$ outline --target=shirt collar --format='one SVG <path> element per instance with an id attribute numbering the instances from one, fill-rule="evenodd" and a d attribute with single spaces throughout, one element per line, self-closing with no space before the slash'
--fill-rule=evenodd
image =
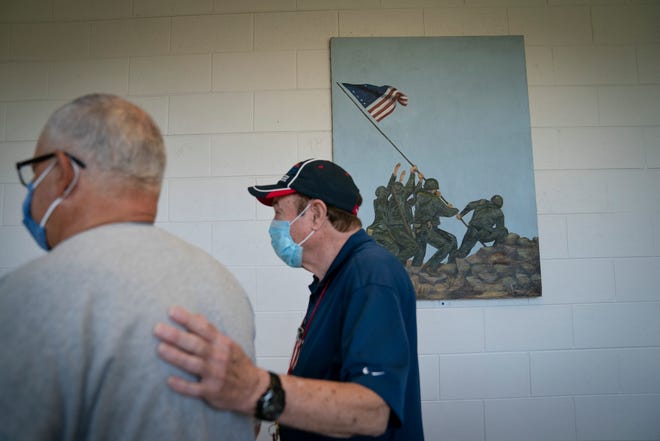
<path id="1" fill-rule="evenodd" d="M 362 229 L 360 229 L 349 237 L 349 238 L 342 247 L 330 266 L 323 280 L 319 280 L 315 275 L 312 282 L 308 287 L 313 295 L 319 288 L 321 286 L 325 285 L 326 281 L 334 278 L 335 274 L 343 265 L 344 261 L 348 259 L 352 254 L 354 250 L 364 243 L 371 240 L 370 236 Z"/>

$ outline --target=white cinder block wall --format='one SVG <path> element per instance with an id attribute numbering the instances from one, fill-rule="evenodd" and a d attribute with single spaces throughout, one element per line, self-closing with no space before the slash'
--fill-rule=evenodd
<path id="1" fill-rule="evenodd" d="M 328 38 L 335 36 L 525 35 L 543 279 L 543 298 L 531 300 L 463 301 L 418 304 L 419 338 L 425 429 L 428 440 L 467 441 L 608 440 L 660 440 L 660 1 L 602 0 L 0 0 L 0 275 L 40 253 L 21 225 L 20 208 L 25 192 L 17 182 L 13 163 L 31 156 L 38 133 L 50 112 L 62 103 L 87 92 L 104 91 L 128 97 L 154 115 L 165 136 L 170 160 L 157 223 L 209 252 L 230 267 L 246 287 L 256 311 L 258 360 L 265 368 L 286 369 L 296 327 L 306 304 L 308 273 L 286 269 L 272 253 L 266 232 L 272 211 L 257 204 L 244 189 L 250 184 L 271 182 L 297 160 L 312 157 L 332 158 Z"/>

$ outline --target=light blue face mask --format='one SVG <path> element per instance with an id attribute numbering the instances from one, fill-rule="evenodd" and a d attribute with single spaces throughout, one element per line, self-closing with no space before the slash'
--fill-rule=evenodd
<path id="1" fill-rule="evenodd" d="M 291 221 L 273 219 L 269 228 L 269 232 L 271 239 L 271 244 L 275 252 L 282 261 L 291 267 L 298 268 L 302 266 L 302 257 L 303 251 L 302 244 L 310 238 L 316 232 L 313 229 L 300 243 L 296 243 L 291 236 L 290 231 L 290 226 L 300 218 L 309 208 L 309 203 L 302 212 Z"/>
<path id="2" fill-rule="evenodd" d="M 23 223 L 37 244 L 44 250 L 49 251 L 51 248 L 47 241 L 46 231 L 45 226 L 49 218 L 55 209 L 69 194 L 77 182 L 79 175 L 79 168 L 75 162 L 71 162 L 74 172 L 74 178 L 62 195 L 54 200 L 48 208 L 40 223 L 37 223 L 31 215 L 31 205 L 35 188 L 37 187 L 54 167 L 56 163 L 54 160 L 37 179 L 28 184 L 28 192 L 22 206 L 23 216 Z"/>

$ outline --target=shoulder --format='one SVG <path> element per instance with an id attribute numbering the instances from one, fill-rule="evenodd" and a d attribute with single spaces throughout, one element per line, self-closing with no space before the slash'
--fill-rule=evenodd
<path id="1" fill-rule="evenodd" d="M 22 265 L 0 278 L 0 301 L 4 302 L 13 295 L 20 295 L 26 302 L 32 293 L 39 293 L 47 291 L 52 292 L 56 291 L 60 281 L 69 278 L 69 274 L 72 270 L 68 265 L 53 258 L 54 250 Z"/>
<path id="2" fill-rule="evenodd" d="M 371 285 L 385 286 L 389 286 L 396 290 L 403 289 L 407 290 L 412 286 L 408 275 L 405 269 L 394 255 L 367 236 L 367 239 L 362 241 L 355 247 L 345 263 L 343 272 L 352 282 L 355 288 L 363 287 Z"/>
<path id="3" fill-rule="evenodd" d="M 433 200 L 433 195 L 427 192 L 427 191 L 422 190 L 416 193 L 416 194 L 418 201 L 423 202 L 421 201 L 427 202 L 425 201 L 429 201 L 429 202 Z"/>

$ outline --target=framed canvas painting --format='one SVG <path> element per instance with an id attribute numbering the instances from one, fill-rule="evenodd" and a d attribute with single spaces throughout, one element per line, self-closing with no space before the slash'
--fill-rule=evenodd
<path id="1" fill-rule="evenodd" d="M 536 297 L 542 294 L 529 111 L 523 38 L 518 36 L 489 37 L 437 37 L 335 38 L 331 40 L 333 159 L 351 173 L 365 200 L 359 213 L 367 232 L 380 244 L 391 251 L 407 269 L 415 287 L 418 300 L 473 299 Z"/>

